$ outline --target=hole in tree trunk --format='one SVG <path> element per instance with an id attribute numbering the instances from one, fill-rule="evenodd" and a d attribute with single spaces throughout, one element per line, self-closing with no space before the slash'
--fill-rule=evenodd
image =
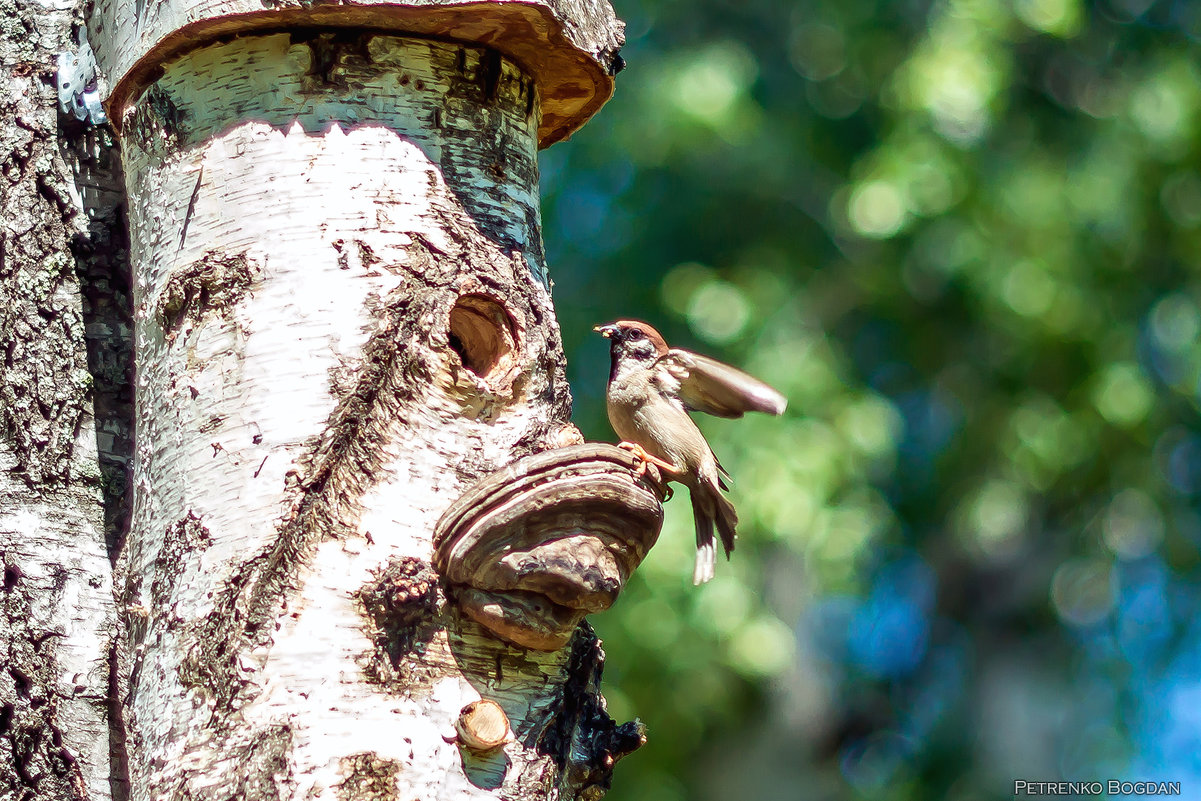
<path id="1" fill-rule="evenodd" d="M 512 367 L 516 359 L 516 326 L 512 318 L 498 301 L 483 295 L 469 294 L 460 297 L 450 311 L 449 320 L 449 345 L 458 354 L 463 365 L 467 370 L 484 380 L 496 380 L 503 377 Z"/>

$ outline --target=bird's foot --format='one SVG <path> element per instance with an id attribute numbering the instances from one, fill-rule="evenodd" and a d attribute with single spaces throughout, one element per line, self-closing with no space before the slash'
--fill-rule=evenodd
<path id="1" fill-rule="evenodd" d="M 634 473 L 638 479 L 646 476 L 649 465 L 653 465 L 662 471 L 662 475 L 652 475 L 656 482 L 662 485 L 665 491 L 665 501 L 670 499 L 675 492 L 667 483 L 670 476 L 678 475 L 683 471 L 671 463 L 647 453 L 640 444 L 624 441 L 618 444 L 621 449 L 629 450 L 638 461 L 638 465 Z"/>

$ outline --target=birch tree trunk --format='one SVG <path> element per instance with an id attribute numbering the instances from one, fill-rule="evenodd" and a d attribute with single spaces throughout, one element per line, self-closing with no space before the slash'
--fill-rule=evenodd
<path id="1" fill-rule="evenodd" d="M 544 653 L 505 644 L 448 605 L 430 565 L 434 524 L 452 501 L 484 476 L 522 456 L 577 441 L 542 247 L 537 194 L 537 146 L 564 136 L 595 108 L 545 79 L 549 55 L 464 42 L 461 25 L 450 41 L 394 35 L 323 18 L 324 10 L 291 10 L 234 38 L 218 16 L 177 36 L 167 18 L 194 19 L 168 4 L 122 16 L 127 6 L 111 7 L 92 20 L 94 43 L 116 86 L 109 108 L 121 131 L 128 201 L 137 377 L 132 519 L 115 589 L 125 631 L 116 668 L 132 798 L 354 798 L 483 799 L 598 798 L 607 788 L 613 761 L 642 742 L 637 726 L 617 727 L 604 713 L 598 682 L 603 654 L 585 623 L 566 648 Z M 501 749 L 483 755 L 452 741 L 460 709 L 483 697 L 500 704 L 516 737 Z M 543 37 L 563 39 L 561 22 L 538 5 Z M 528 15 L 533 5 L 474 3 L 475 20 L 503 5 Z M 407 9 L 404 29 L 429 34 L 418 22 L 430 9 Z M 537 76 L 507 53 L 519 51 L 538 59 Z M 118 28 L 137 22 L 137 45 Z"/>
<path id="2" fill-rule="evenodd" d="M 114 623 L 110 555 L 115 552 L 121 519 L 122 452 L 131 430 L 125 421 L 129 331 L 120 314 L 125 263 L 116 156 L 111 138 L 78 125 L 60 136 L 54 78 L 57 54 L 72 51 L 72 3 L 0 1 L 0 209 L 0 497 L 0 560 L 4 576 L 0 596 L 0 797 L 7 799 L 62 799 L 123 797 L 123 787 L 111 777 L 110 762 L 119 751 L 119 736 L 109 736 L 110 676 Z"/>
<path id="3" fill-rule="evenodd" d="M 4 566 L 0 636 L 7 650 L 0 682 L 0 796 L 7 798 L 597 798 L 606 790 L 614 761 L 642 743 L 638 725 L 616 726 L 605 714 L 598 684 L 604 654 L 585 623 L 565 648 L 545 653 L 505 644 L 455 611 L 430 568 L 434 523 L 452 501 L 484 475 L 525 455 L 576 441 L 538 222 L 536 148 L 564 137 L 605 101 L 621 33 L 609 10 L 591 0 L 497 4 L 416 3 L 387 11 L 388 25 L 361 9 L 283 9 L 269 20 L 226 2 L 220 11 L 242 21 L 236 31 L 203 2 L 190 9 L 102 2 L 89 23 L 110 76 L 128 159 L 125 175 L 109 132 L 55 121 L 55 56 L 75 50 L 73 6 L 0 0 L 0 67 L 4 74 L 0 252 L 0 556 Z M 481 696 L 500 704 L 516 737 L 488 754 L 452 742 L 461 709 Z M 134 286 L 129 298 L 122 189 L 128 192 Z M 127 483 L 133 435 L 131 317 L 136 336 L 136 451 Z M 406 38 L 383 28 L 448 39 Z"/>

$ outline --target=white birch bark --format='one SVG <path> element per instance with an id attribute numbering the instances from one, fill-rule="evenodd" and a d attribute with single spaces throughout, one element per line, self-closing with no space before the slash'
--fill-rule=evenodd
<path id="1" fill-rule="evenodd" d="M 459 615 L 442 599 L 429 566 L 434 525 L 442 511 L 476 479 L 526 453 L 560 444 L 569 428 L 569 397 L 541 248 L 537 195 L 538 96 L 532 79 L 494 50 L 373 34 L 308 31 L 243 37 L 193 50 L 172 63 L 122 120 L 135 283 L 137 437 L 133 520 L 123 567 L 128 640 L 121 664 L 133 798 L 597 798 L 613 765 L 604 740 L 613 731 L 598 698 L 600 648 L 585 626 L 568 649 L 546 655 L 505 645 Z M 446 740 L 460 708 L 481 696 L 501 703 L 517 737 L 502 752 L 481 758 Z"/>

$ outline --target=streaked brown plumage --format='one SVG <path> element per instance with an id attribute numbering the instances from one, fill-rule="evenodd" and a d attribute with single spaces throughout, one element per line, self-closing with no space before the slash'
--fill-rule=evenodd
<path id="1" fill-rule="evenodd" d="M 724 471 L 688 412 L 697 411 L 733 419 L 751 410 L 778 415 L 787 407 L 785 398 L 769 386 L 736 368 L 685 350 L 671 348 L 654 328 L 640 321 L 622 320 L 593 329 L 611 340 L 611 368 L 607 391 L 607 409 L 610 422 L 625 445 L 641 450 L 655 463 L 665 468 L 664 478 L 685 484 L 689 489 L 696 530 L 697 552 L 693 583 L 705 583 L 713 577 L 716 559 L 715 528 L 728 558 L 735 544 L 737 513 L 722 491 L 728 488 L 721 477 Z"/>

